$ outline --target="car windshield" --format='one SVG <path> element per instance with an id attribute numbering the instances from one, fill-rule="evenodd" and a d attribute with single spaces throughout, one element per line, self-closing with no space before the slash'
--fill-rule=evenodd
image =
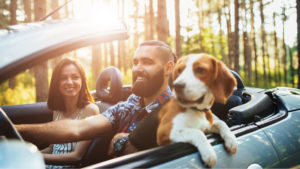
<path id="1" fill-rule="evenodd" d="M 86 38 L 93 35 L 106 34 L 110 32 L 124 29 L 124 24 L 117 20 L 110 20 L 109 22 L 101 20 L 91 21 L 79 19 L 75 19 L 77 20 L 56 21 L 40 22 L 27 24 L 23 24 L 10 27 L 8 30 L 1 30 L 0 37 L 0 54 L 1 60 L 0 65 L 0 69 L 8 65 L 16 62 L 23 59 L 27 59 L 30 57 L 35 57 L 36 55 L 40 55 L 44 52 L 46 52 L 59 45 L 63 45 L 73 40 L 81 38 Z"/>

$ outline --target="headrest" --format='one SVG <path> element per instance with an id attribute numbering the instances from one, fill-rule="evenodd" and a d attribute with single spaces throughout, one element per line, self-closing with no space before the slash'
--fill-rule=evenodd
<path id="1" fill-rule="evenodd" d="M 101 101 L 110 103 L 114 104 L 118 102 L 120 99 L 122 87 L 122 79 L 121 74 L 118 68 L 110 66 L 110 67 L 105 68 L 99 75 L 96 82 L 96 94 L 97 98 Z M 110 81 L 110 86 L 108 86 L 108 85 Z"/>

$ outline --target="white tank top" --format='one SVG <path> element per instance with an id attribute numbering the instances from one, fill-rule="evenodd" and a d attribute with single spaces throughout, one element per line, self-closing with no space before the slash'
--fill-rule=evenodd
<path id="1" fill-rule="evenodd" d="M 73 152 L 75 149 L 75 145 L 76 147 L 77 142 L 72 142 L 68 143 L 60 144 L 55 144 L 53 145 L 53 149 L 52 154 L 67 154 Z M 61 166 L 51 165 L 47 165 L 47 168 L 53 168 L 57 169 L 62 168 L 72 168 L 76 166 L 73 166 L 67 165 Z M 79 120 L 81 115 L 82 115 L 83 111 L 83 108 L 81 111 L 75 119 L 75 120 Z M 59 120 L 61 115 L 59 111 L 56 117 L 55 121 Z"/>

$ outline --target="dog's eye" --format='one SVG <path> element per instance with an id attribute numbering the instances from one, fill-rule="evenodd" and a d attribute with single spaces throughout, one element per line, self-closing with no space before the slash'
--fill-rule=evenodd
<path id="1" fill-rule="evenodd" d="M 206 70 L 200 67 L 197 68 L 193 71 L 196 71 L 194 72 L 198 74 L 202 74 L 206 73 Z"/>

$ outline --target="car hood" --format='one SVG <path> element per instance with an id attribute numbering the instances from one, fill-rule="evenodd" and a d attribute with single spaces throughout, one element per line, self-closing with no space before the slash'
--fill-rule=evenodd
<path id="1" fill-rule="evenodd" d="M 71 50 L 77 48 L 86 46 L 97 43 L 115 40 L 128 39 L 127 29 L 125 24 L 119 20 L 102 21 L 75 19 L 69 19 L 66 20 L 38 22 L 34 23 L 17 25 L 9 28 L 9 29 L 0 31 L 0 55 L 1 59 L 0 68 L 0 83 L 22 71 L 50 58 Z"/>

